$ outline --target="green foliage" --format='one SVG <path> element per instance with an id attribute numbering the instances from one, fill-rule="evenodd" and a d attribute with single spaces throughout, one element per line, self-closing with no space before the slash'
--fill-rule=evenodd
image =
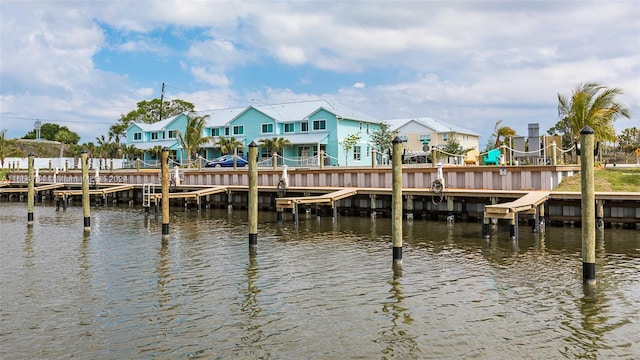
<path id="1" fill-rule="evenodd" d="M 169 118 L 185 112 L 194 112 L 194 104 L 181 100 L 177 99 L 169 101 L 164 101 L 161 103 L 160 99 L 154 99 L 149 101 L 145 100 L 137 103 L 137 108 L 125 115 L 121 115 L 119 122 L 120 125 L 124 126 L 124 129 L 128 128 L 131 124 L 136 122 L 147 123 L 153 123 L 163 119 Z"/>
<path id="2" fill-rule="evenodd" d="M 616 96 L 622 94 L 621 90 L 617 88 L 608 88 L 602 85 L 595 83 L 587 83 L 576 86 L 570 99 L 558 93 L 558 114 L 560 119 L 566 119 L 568 125 L 574 138 L 578 138 L 581 129 L 587 126 L 591 127 L 595 133 L 596 140 L 615 141 L 616 139 L 613 124 L 619 116 L 630 118 L 629 110 L 622 104 L 615 101 Z"/>
<path id="3" fill-rule="evenodd" d="M 398 134 L 398 130 L 392 131 L 390 129 L 390 125 L 386 123 L 379 123 L 380 128 L 373 131 L 370 137 L 372 143 L 377 152 L 382 153 L 391 149 L 393 140 Z"/>
<path id="4" fill-rule="evenodd" d="M 217 144 L 220 148 L 222 154 L 225 155 L 233 153 L 237 150 L 235 149 L 243 148 L 243 143 L 235 138 L 236 137 L 232 137 L 226 138 L 222 136 L 219 136 L 217 143 Z"/>
<path id="5" fill-rule="evenodd" d="M 450 132 L 448 135 L 447 141 L 445 145 L 441 150 L 442 151 L 449 154 L 463 155 L 472 150 L 472 148 L 467 149 L 463 149 L 460 142 L 459 138 L 455 132 Z"/>
<path id="6" fill-rule="evenodd" d="M 493 148 L 497 148 L 505 142 L 506 138 L 517 135 L 516 131 L 510 127 L 506 126 L 500 126 L 503 120 L 497 120 L 494 126 L 494 131 L 490 137 L 489 143 L 487 145 L 488 150 Z M 495 141 L 495 142 L 491 148 L 488 147 Z"/>
<path id="7" fill-rule="evenodd" d="M 345 165 L 348 165 L 348 161 L 349 153 L 353 148 L 354 146 L 360 142 L 361 138 L 361 136 L 359 132 L 350 135 L 345 138 L 342 142 L 342 146 L 345 152 Z"/>
<path id="8" fill-rule="evenodd" d="M 56 124 L 49 123 L 45 123 L 41 125 L 40 134 L 40 138 L 42 139 L 54 141 L 61 141 L 67 144 L 77 144 L 81 137 L 76 133 L 70 130 L 65 126 L 60 126 Z M 36 139 L 36 130 L 34 129 L 30 131 L 25 135 L 21 138 L 25 139 Z"/>
<path id="9" fill-rule="evenodd" d="M 631 128 L 627 128 L 623 130 L 621 134 L 617 136 L 617 140 L 619 144 L 622 151 L 626 153 L 633 153 L 636 149 L 640 149 L 640 130 L 636 126 Z"/>
<path id="10" fill-rule="evenodd" d="M 262 139 L 259 141 L 261 145 L 267 149 L 272 155 L 277 153 L 286 147 L 291 145 L 291 143 L 288 139 L 281 137 L 274 137 L 271 139 Z"/>
<path id="11" fill-rule="evenodd" d="M 203 136 L 203 132 L 208 115 L 202 116 L 189 115 L 187 119 L 187 125 L 184 133 L 177 131 L 177 138 L 183 149 L 187 152 L 188 162 L 191 162 L 191 157 L 197 155 L 202 145 L 206 144 L 211 140 L 211 136 Z"/>

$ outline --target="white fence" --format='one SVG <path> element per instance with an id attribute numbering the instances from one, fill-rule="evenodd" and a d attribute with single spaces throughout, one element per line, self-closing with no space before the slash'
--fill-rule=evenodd
<path id="1" fill-rule="evenodd" d="M 64 169 L 67 163 L 69 169 L 75 169 L 73 168 L 81 169 L 81 163 L 80 158 L 65 157 L 67 158 L 34 158 L 34 168 L 39 169 L 47 169 L 51 166 L 53 168 Z M 123 159 L 102 159 L 102 165 L 100 168 L 100 159 L 94 158 L 89 161 L 89 168 L 93 169 L 97 168 L 106 169 L 111 168 L 113 162 L 113 168 L 123 168 Z M 5 158 L 3 169 L 19 169 L 28 169 L 28 157 L 20 158 L 10 157 L 12 158 Z"/>

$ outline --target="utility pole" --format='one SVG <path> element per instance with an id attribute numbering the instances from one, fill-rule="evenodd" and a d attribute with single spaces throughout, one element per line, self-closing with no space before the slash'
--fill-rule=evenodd
<path id="1" fill-rule="evenodd" d="M 163 102 L 165 86 L 165 85 L 164 81 L 162 84 L 161 93 L 161 101 L 160 106 L 159 121 L 163 120 L 162 119 L 162 116 Z"/>

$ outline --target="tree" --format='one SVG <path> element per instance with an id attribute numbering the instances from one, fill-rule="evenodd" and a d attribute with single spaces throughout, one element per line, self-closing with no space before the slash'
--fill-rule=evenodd
<path id="1" fill-rule="evenodd" d="M 449 154 L 459 155 L 463 155 L 468 152 L 472 150 L 472 148 L 467 149 L 463 149 L 463 148 L 457 135 L 455 132 L 450 132 L 448 135 L 447 141 L 444 147 L 439 151 Z"/>
<path id="2" fill-rule="evenodd" d="M 560 135 L 562 140 L 562 145 L 561 143 L 562 148 L 566 149 L 571 147 L 574 141 L 574 139 L 570 125 L 567 117 L 563 117 L 551 128 L 547 132 L 548 135 Z"/>
<path id="3" fill-rule="evenodd" d="M 108 134 L 109 138 L 113 138 L 117 148 L 121 147 L 120 146 L 120 140 L 122 137 L 126 137 L 126 130 L 128 126 L 125 125 L 127 124 L 121 123 L 116 123 L 109 128 L 109 132 Z"/>
<path id="4" fill-rule="evenodd" d="M 169 118 L 185 112 L 189 113 L 195 110 L 194 104 L 186 101 L 177 99 L 169 101 L 165 101 L 161 102 L 160 99 L 154 99 L 149 101 L 145 100 L 137 103 L 137 108 L 125 115 L 121 115 L 121 118 L 117 121 L 126 129 L 133 123 L 137 122 L 146 123 L 153 123 L 163 119 Z"/>
<path id="5" fill-rule="evenodd" d="M 392 148 L 392 142 L 394 138 L 398 135 L 398 130 L 390 131 L 390 125 L 386 123 L 379 123 L 379 129 L 374 130 L 371 134 L 370 138 L 374 148 L 375 148 L 378 153 L 384 153 Z"/>
<path id="6" fill-rule="evenodd" d="M 4 168 L 5 158 L 6 157 L 8 157 L 8 149 L 7 142 L 5 136 L 5 135 L 7 131 L 6 129 L 2 129 L 1 131 L 0 129 L 0 163 L 2 168 Z"/>
<path id="7" fill-rule="evenodd" d="M 262 139 L 259 141 L 261 145 L 267 149 L 271 155 L 277 154 L 281 150 L 291 145 L 291 143 L 288 139 L 281 137 L 274 137 L 270 139 Z"/>
<path id="8" fill-rule="evenodd" d="M 361 138 L 361 136 L 359 132 L 350 135 L 345 138 L 342 142 L 342 146 L 345 152 L 345 165 L 348 165 L 348 159 L 350 151 L 354 148 L 354 146 L 360 142 Z"/>
<path id="9" fill-rule="evenodd" d="M 631 128 L 627 128 L 623 130 L 621 134 L 617 136 L 617 140 L 619 144 L 622 151 L 626 153 L 633 153 L 636 149 L 640 149 L 640 130 L 636 126 Z"/>
<path id="10" fill-rule="evenodd" d="M 65 126 L 60 126 L 56 124 L 49 123 L 45 123 L 41 125 L 40 134 L 40 138 L 42 139 L 54 141 L 62 141 L 68 144 L 76 144 L 80 140 L 80 136 L 76 133 L 70 130 Z M 29 131 L 24 137 L 23 135 L 23 139 L 36 139 L 36 129 Z"/>
<path id="11" fill-rule="evenodd" d="M 133 161 L 136 156 L 140 154 L 141 150 L 137 148 L 134 144 L 129 144 L 131 145 L 123 145 L 122 149 L 122 153 L 126 156 L 129 161 Z"/>
<path id="12" fill-rule="evenodd" d="M 615 101 L 616 96 L 622 94 L 621 90 L 617 88 L 608 88 L 600 84 L 588 82 L 590 83 L 578 85 L 573 91 L 571 98 L 566 97 L 558 94 L 558 114 L 560 119 L 566 119 L 574 139 L 578 138 L 581 130 L 586 126 L 591 127 L 594 131 L 596 140 L 612 141 L 616 140 L 613 124 L 617 118 L 621 116 L 630 118 L 629 110 L 622 104 Z"/>
<path id="13" fill-rule="evenodd" d="M 500 126 L 503 120 L 497 120 L 494 126 L 494 131 L 490 138 L 495 140 L 495 144 L 493 148 L 497 148 L 501 146 L 505 142 L 506 138 L 517 135 L 516 131 L 510 127 L 506 126 Z"/>
<path id="14" fill-rule="evenodd" d="M 203 132 L 208 115 L 202 116 L 196 116 L 192 114 L 187 117 L 187 125 L 184 134 L 177 130 L 177 138 L 182 147 L 187 153 L 187 160 L 190 164 L 192 155 L 197 155 L 202 145 L 206 144 L 211 140 L 211 136 L 204 136 Z"/>
<path id="15" fill-rule="evenodd" d="M 222 136 L 219 136 L 218 139 L 217 144 L 220 148 L 222 155 L 230 154 L 234 152 L 239 148 L 243 148 L 243 143 L 235 138 L 236 137 L 232 137 L 226 138 Z"/>

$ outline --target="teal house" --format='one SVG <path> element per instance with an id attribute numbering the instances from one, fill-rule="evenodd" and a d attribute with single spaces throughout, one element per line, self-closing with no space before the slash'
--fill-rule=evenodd
<path id="1" fill-rule="evenodd" d="M 201 136 L 210 138 L 208 143 L 201 146 L 199 154 L 206 160 L 211 160 L 223 154 L 218 140 L 234 138 L 241 145 L 237 149 L 237 153 L 242 156 L 252 141 L 259 145 L 259 164 L 270 165 L 271 155 L 267 149 L 260 144 L 263 139 L 283 138 L 289 141 L 288 146 L 279 151 L 278 162 L 290 166 L 314 166 L 318 165 L 320 151 L 324 152 L 324 165 L 345 166 L 363 166 L 371 164 L 372 149 L 371 134 L 380 127 L 380 121 L 342 106 L 323 100 L 316 100 L 278 104 L 252 105 L 239 108 L 199 111 L 192 115 L 206 117 L 206 123 Z M 178 140 L 178 132 L 184 133 L 189 114 L 182 114 L 152 124 L 134 123 L 127 130 L 127 142 L 144 151 L 143 161 L 148 164 L 158 161 L 158 147 L 167 147 L 171 152 L 171 157 L 184 164 L 187 160 L 187 155 Z M 347 152 L 343 146 L 343 141 L 354 134 L 361 139 Z"/>

